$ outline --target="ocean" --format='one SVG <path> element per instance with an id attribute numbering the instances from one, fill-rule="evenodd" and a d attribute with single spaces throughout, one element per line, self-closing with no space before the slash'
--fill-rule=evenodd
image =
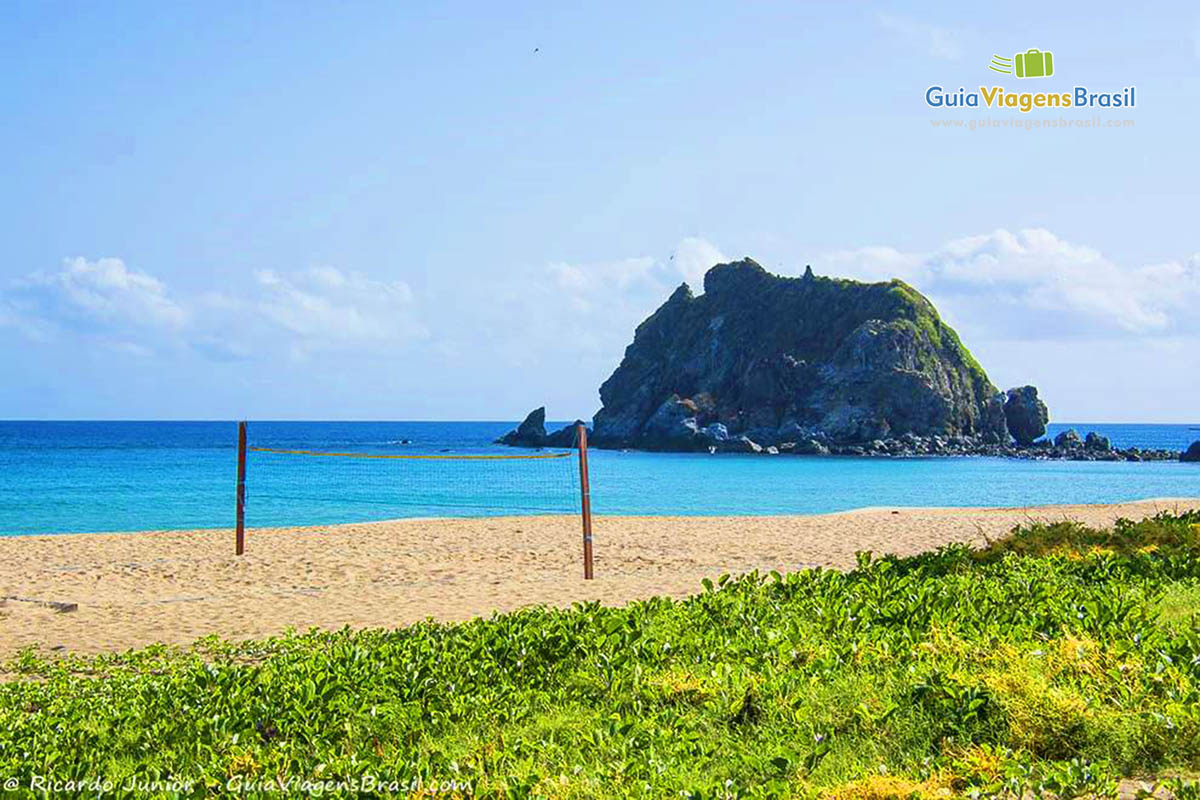
<path id="1" fill-rule="evenodd" d="M 1124 501 L 1154 497 L 1200 496 L 1200 465 L 1175 462 L 1041 462 L 980 457 L 906 459 L 641 453 L 593 450 L 589 453 L 593 513 L 620 515 L 744 515 L 830 512 L 870 506 L 1013 506 Z M 399 422 L 250 422 L 250 446 L 287 450 L 438 456 L 430 459 L 333 458 L 252 451 L 248 458 L 246 523 L 251 527 L 325 524 L 408 517 L 577 512 L 580 504 L 576 457 L 528 459 L 447 459 L 443 456 L 534 454 L 490 443 L 514 422 Z M 235 518 L 236 426 L 231 422 L 156 422 L 0 421 L 0 535 L 232 527 Z M 1051 425 L 1051 436 L 1068 427 L 1108 435 L 1116 446 L 1181 449 L 1200 437 L 1200 426 L 1066 423 Z"/>

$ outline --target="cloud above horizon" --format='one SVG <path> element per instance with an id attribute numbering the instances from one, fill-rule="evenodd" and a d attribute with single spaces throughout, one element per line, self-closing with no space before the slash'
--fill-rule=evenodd
<path id="1" fill-rule="evenodd" d="M 129 268 L 121 258 L 104 257 L 93 261 L 80 257 L 66 259 L 57 273 L 36 272 L 18 280 L 0 294 L 0 325 L 15 328 L 31 341 L 51 342 L 72 336 L 101 342 L 120 352 L 142 356 L 183 345 L 217 361 L 240 360 L 253 355 L 249 342 L 264 343 L 258 333 L 272 328 L 286 340 L 292 356 L 302 356 L 314 350 L 399 343 L 429 335 L 414 314 L 412 289 L 403 281 L 378 281 L 359 273 L 322 266 L 283 274 L 268 270 L 257 271 L 242 295 L 236 297 L 216 292 L 203 292 L 193 297 L 174 297 L 163 281 L 146 272 Z"/>
<path id="2" fill-rule="evenodd" d="M 704 291 L 704 275 L 713 265 L 730 261 L 714 244 L 702 238 L 696 237 L 686 237 L 680 241 L 672 255 L 674 267 L 687 283 L 694 293 L 699 294 Z"/>
<path id="3" fill-rule="evenodd" d="M 1005 229 L 951 240 L 932 252 L 911 253 L 884 246 L 866 247 L 829 253 L 815 261 L 823 272 L 867 280 L 901 278 L 929 296 L 950 320 L 968 322 L 975 328 L 1005 338 L 1153 335 L 1195 332 L 1199 326 L 1193 310 L 1200 301 L 1200 254 L 1177 260 L 1138 266 L 1121 266 L 1093 248 L 1066 241 L 1046 229 L 1034 228 L 1013 232 Z"/>
<path id="4" fill-rule="evenodd" d="M 32 273 L 0 290 L 0 328 L 14 329 L 28 341 L 59 348 L 68 361 L 91 347 L 141 363 L 156 357 L 162 380 L 169 380 L 166 360 L 187 353 L 215 364 L 230 364 L 248 379 L 265 379 L 286 362 L 305 362 L 328 371 L 362 361 L 395 364 L 431 391 L 462 392 L 482 398 L 489 392 L 508 405 L 592 390 L 615 368 L 636 327 L 685 280 L 700 295 L 706 270 L 729 259 L 716 244 L 699 236 L 680 240 L 665 258 L 641 255 L 597 261 L 534 263 L 470 281 L 433 282 L 418 292 L 405 280 L 324 266 L 293 270 L 258 270 L 224 291 L 179 292 L 150 272 L 128 266 L 120 258 L 67 258 L 56 272 Z M 1139 377 L 1143 394 L 1169 382 L 1155 354 L 1170 354 L 1171 370 L 1190 370 L 1200 349 L 1200 321 L 1192 311 L 1200 304 L 1200 255 L 1136 266 L 1124 266 L 1098 250 L 1039 228 L 999 230 L 951 239 L 926 252 L 880 245 L 832 251 L 810 259 L 817 273 L 873 281 L 901 278 L 928 296 L 1000 384 L 1035 382 L 1050 400 L 1067 396 L 1078 409 L 1107 408 L 1082 388 L 1117 370 Z M 378 373 L 366 371 L 362 386 L 346 385 L 344 391 L 364 390 Z"/>
<path id="5" fill-rule="evenodd" d="M 575 263 L 555 262 L 546 268 L 554 286 L 572 306 L 578 309 L 591 309 L 599 299 L 610 300 L 614 295 L 628 299 L 648 294 L 651 299 L 657 298 L 660 304 L 681 283 L 687 283 L 695 294 L 702 294 L 704 275 L 711 267 L 729 260 L 714 244 L 700 237 L 685 237 L 676 246 L 666 261 L 645 256 L 609 261 Z"/>
<path id="6" fill-rule="evenodd" d="M 632 327 L 685 281 L 700 295 L 706 270 L 729 259 L 715 244 L 698 236 L 681 239 L 667 259 L 640 256 L 604 261 L 532 265 L 521 275 L 475 282 L 453 298 L 416 298 L 409 283 L 325 266 L 286 272 L 259 269 L 237 295 L 209 292 L 177 297 L 163 281 L 116 258 L 69 258 L 56 273 L 33 272 L 0 292 L 0 324 L 16 328 L 33 341 L 50 341 L 73 334 L 126 342 L 142 353 L 167 338 L 206 343 L 211 352 L 231 352 L 215 346 L 220 329 L 268 331 L 307 352 L 451 338 L 481 328 L 492 341 L 549 329 L 547 343 L 557 350 L 562 336 L 574 327 L 583 342 L 606 330 L 626 342 Z M 1190 311 L 1200 304 L 1200 255 L 1141 266 L 1121 266 L 1094 248 L 1068 241 L 1043 228 L 1001 230 L 949 240 L 930 252 L 909 252 L 885 245 L 832 251 L 811 260 L 819 273 L 872 281 L 901 278 L 932 298 L 948 319 L 998 338 L 1020 338 L 1185 335 L 1200 332 L 1200 320 Z M 427 324 L 454 303 L 459 314 L 453 326 Z"/>
<path id="7" fill-rule="evenodd" d="M 468 311 L 469 323 L 444 327 L 434 332 L 434 338 L 447 354 L 460 356 L 485 341 L 494 358 L 517 369 L 563 358 L 579 358 L 594 364 L 597 371 L 610 370 L 632 336 L 633 329 L 685 281 L 695 293 L 703 292 L 703 275 L 712 265 L 728 260 L 718 247 L 702 237 L 687 237 L 679 241 L 666 259 L 644 256 L 585 262 L 555 262 L 544 265 L 529 264 L 514 274 L 465 286 L 456 299 Z"/>
<path id="8" fill-rule="evenodd" d="M 101 258 L 93 261 L 78 257 L 65 259 L 57 272 L 34 272 L 15 282 L 3 295 L 0 322 L 15 327 L 33 341 L 51 341 L 72 333 L 106 340 L 129 352 L 146 354 L 145 345 L 134 340 L 149 332 L 178 331 L 188 323 L 189 314 L 169 293 L 165 284 L 148 273 L 129 269 L 120 258 Z"/>
<path id="9" fill-rule="evenodd" d="M 405 281 L 376 280 L 358 272 L 346 272 L 326 266 L 285 274 L 263 269 L 254 275 L 259 295 L 253 304 L 258 313 L 291 336 L 295 354 L 344 346 L 393 345 L 427 337 L 429 332 L 415 316 L 413 291 Z"/>

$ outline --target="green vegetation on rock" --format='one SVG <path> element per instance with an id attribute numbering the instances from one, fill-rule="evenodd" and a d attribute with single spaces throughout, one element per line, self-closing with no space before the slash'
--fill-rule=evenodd
<path id="1" fill-rule="evenodd" d="M 927 298 L 900 280 L 872 284 L 807 274 L 798 278 L 775 276 L 750 259 L 714 266 L 705 276 L 704 293 L 696 296 L 684 284 L 652 316 L 639 325 L 621 363 L 600 390 L 603 407 L 595 417 L 595 440 L 603 446 L 634 446 L 655 449 L 702 449 L 721 442 L 724 434 L 746 434 L 768 445 L 812 437 L 834 442 L 863 442 L 905 435 L 984 437 L 987 443 L 1005 444 L 1008 438 L 1002 397 L 974 358 Z M 724 431 L 707 429 L 717 423 Z"/>
<path id="2" fill-rule="evenodd" d="M 933 304 L 916 290 L 901 280 L 897 279 L 890 282 L 891 291 L 901 298 L 913 315 L 912 319 L 939 351 L 944 351 L 949 357 L 963 361 L 981 391 L 994 390 L 984 370 L 969 350 L 963 344 L 955 331 L 943 323 Z"/>
<path id="3" fill-rule="evenodd" d="M 427 787 L 455 781 L 486 797 L 780 797 L 1097 796 L 1110 794 L 1119 776 L 1190 775 L 1200 767 L 1200 622 L 1188 607 L 1200 593 L 1200 515 L 1193 513 L 1092 530 L 1069 523 L 1030 526 L 979 551 L 957 546 L 909 559 L 862 557 L 853 572 L 814 570 L 716 580 L 687 600 L 654 599 L 621 608 L 536 609 L 459 624 L 422 624 L 394 631 L 312 633 L 238 645 L 208 639 L 186 652 L 157 647 L 120 655 L 52 660 L 30 651 L 14 660 L 0 689 L 0 773 L 27 785 L 31 777 L 194 780 L 197 797 L 257 781 L 377 779 Z"/>

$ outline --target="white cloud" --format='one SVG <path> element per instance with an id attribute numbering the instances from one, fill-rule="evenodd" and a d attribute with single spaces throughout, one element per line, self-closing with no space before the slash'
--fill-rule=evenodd
<path id="1" fill-rule="evenodd" d="M 297 356 L 318 349 L 394 344 L 429 334 L 416 319 L 412 291 L 406 282 L 376 280 L 362 274 L 323 267 L 283 274 L 267 270 L 256 273 L 252 284 L 233 294 L 206 292 L 176 300 L 161 279 L 129 267 L 119 258 L 67 259 L 57 273 L 32 273 L 0 293 L 0 325 L 15 328 L 31 340 L 46 342 L 74 335 L 95 341 L 115 352 L 144 357 L 170 347 L 186 347 L 214 361 L 240 361 L 281 345 Z"/>
<path id="2" fill-rule="evenodd" d="M 254 275 L 261 294 L 254 305 L 268 319 L 310 347 L 354 343 L 396 343 L 426 336 L 428 331 L 416 320 L 413 309 L 413 294 L 408 284 L 402 281 L 379 281 L 357 272 L 344 272 L 331 267 L 320 267 L 283 275 L 270 270 L 259 271 Z"/>
<path id="3" fill-rule="evenodd" d="M 614 294 L 633 292 L 659 286 L 654 274 L 656 265 L 655 260 L 646 256 L 613 261 L 571 264 L 563 262 L 552 263 L 546 269 L 553 285 L 563 298 L 570 302 L 573 307 L 580 310 L 591 309 L 598 301 L 601 306 Z"/>
<path id="4" fill-rule="evenodd" d="M 952 60 L 959 60 L 963 54 L 962 34 L 957 31 L 900 16 L 880 13 L 875 16 L 879 25 L 895 33 L 903 40 L 912 46 L 920 48 L 929 55 L 939 59 Z"/>
<path id="5" fill-rule="evenodd" d="M 564 414 L 583 414 L 579 399 L 610 375 L 638 325 L 684 280 L 699 294 L 705 270 L 729 259 L 709 240 L 688 237 L 663 256 L 533 264 L 498 276 L 427 286 L 418 300 L 406 282 L 327 267 L 299 270 L 265 270 L 247 275 L 222 291 L 176 292 L 153 274 L 129 267 L 119 259 L 69 259 L 55 272 L 34 274 L 0 289 L 0 324 L 34 339 L 58 342 L 66 351 L 90 349 L 143 367 L 148 384 L 170 374 L 163 355 L 203 358 L 258 386 L 280 385 L 279 355 L 318 359 L 324 372 L 340 370 L 345 377 L 321 397 L 347 403 L 365 394 L 355 375 L 385 372 L 397 381 L 417 381 L 432 410 L 445 398 L 461 413 L 521 409 L 525 403 L 548 403 Z M 1037 383 L 1058 417 L 1118 418 L 1193 389 L 1200 339 L 1200 256 L 1127 267 L 1093 247 L 1068 241 L 1045 229 L 1000 230 L 952 239 L 925 253 L 876 245 L 834 252 L 811 260 L 817 273 L 877 280 L 901 277 L 929 296 L 1000 386 Z M 357 358 L 404 366 L 396 370 L 362 370 Z"/>
<path id="6" fill-rule="evenodd" d="M 481 282 L 456 298 L 463 309 L 462 322 L 453 330 L 441 329 L 437 345 L 449 358 L 469 358 L 471 350 L 485 349 L 488 360 L 517 368 L 544 368 L 547 363 L 566 364 L 568 360 L 584 359 L 588 372 L 583 385 L 598 385 L 612 370 L 637 325 L 665 301 L 680 283 L 686 281 L 696 294 L 703 290 L 703 274 L 714 265 L 726 260 L 717 246 L 702 238 L 692 237 L 682 239 L 666 258 L 639 256 L 622 259 L 573 263 L 557 262 L 541 266 L 531 265 L 519 274 L 508 274 L 501 280 Z"/>
<path id="7" fill-rule="evenodd" d="M 154 350 L 154 340 L 164 336 L 172 336 L 188 324 L 189 316 L 184 307 L 171 297 L 163 283 L 149 274 L 129 268 L 120 258 L 102 258 L 92 261 L 79 257 L 65 260 L 57 272 L 35 272 L 15 282 L 0 298 L 0 323 L 18 329 L 28 338 L 37 341 L 53 341 L 69 333 L 100 339 L 117 352 L 145 355 Z M 150 343 L 140 343 L 134 339 L 151 339 Z"/>
<path id="8" fill-rule="evenodd" d="M 929 295 L 951 319 L 965 321 L 977 327 L 1027 338 L 1035 334 L 1158 333 L 1196 328 L 1196 316 L 1188 312 L 1200 302 L 1200 257 L 1134 267 L 1121 266 L 1092 248 L 1067 242 L 1046 229 L 1028 229 L 1015 232 L 999 229 L 991 233 L 950 240 L 932 253 L 906 253 L 887 247 L 870 247 L 832 253 L 817 262 L 825 272 L 869 280 L 903 279 Z"/>
<path id="9" fill-rule="evenodd" d="M 178 329 L 186 323 L 187 315 L 183 308 L 170 297 L 164 284 L 149 274 L 129 269 L 120 258 L 102 258 L 92 262 L 79 257 L 65 260 L 62 269 L 53 273 L 35 273 L 18 282 L 9 299 L 21 317 L 28 316 L 69 326 L 81 326 L 91 328 L 155 327 Z"/>
<path id="10" fill-rule="evenodd" d="M 680 241 L 673 255 L 674 266 L 695 293 L 703 292 L 703 277 L 707 270 L 716 264 L 725 262 L 729 260 L 714 244 L 702 238 L 694 237 L 686 237 Z"/>
<path id="11" fill-rule="evenodd" d="M 597 298 L 610 298 L 614 294 L 633 294 L 648 292 L 664 297 L 681 282 L 686 282 L 695 294 L 703 293 L 703 276 L 713 265 L 729 261 L 714 244 L 700 237 L 684 237 L 665 261 L 646 256 L 610 261 L 569 264 L 562 262 L 551 264 L 547 269 L 557 287 L 577 304 L 589 305 Z"/>

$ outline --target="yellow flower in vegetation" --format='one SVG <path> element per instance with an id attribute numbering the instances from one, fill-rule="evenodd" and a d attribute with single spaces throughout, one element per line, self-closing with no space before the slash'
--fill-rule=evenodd
<path id="1" fill-rule="evenodd" d="M 912 798 L 936 798 L 953 796 L 950 788 L 940 781 L 934 778 L 921 782 L 890 775 L 874 775 L 863 779 L 840 785 L 820 795 L 827 800 L 908 800 Z"/>

